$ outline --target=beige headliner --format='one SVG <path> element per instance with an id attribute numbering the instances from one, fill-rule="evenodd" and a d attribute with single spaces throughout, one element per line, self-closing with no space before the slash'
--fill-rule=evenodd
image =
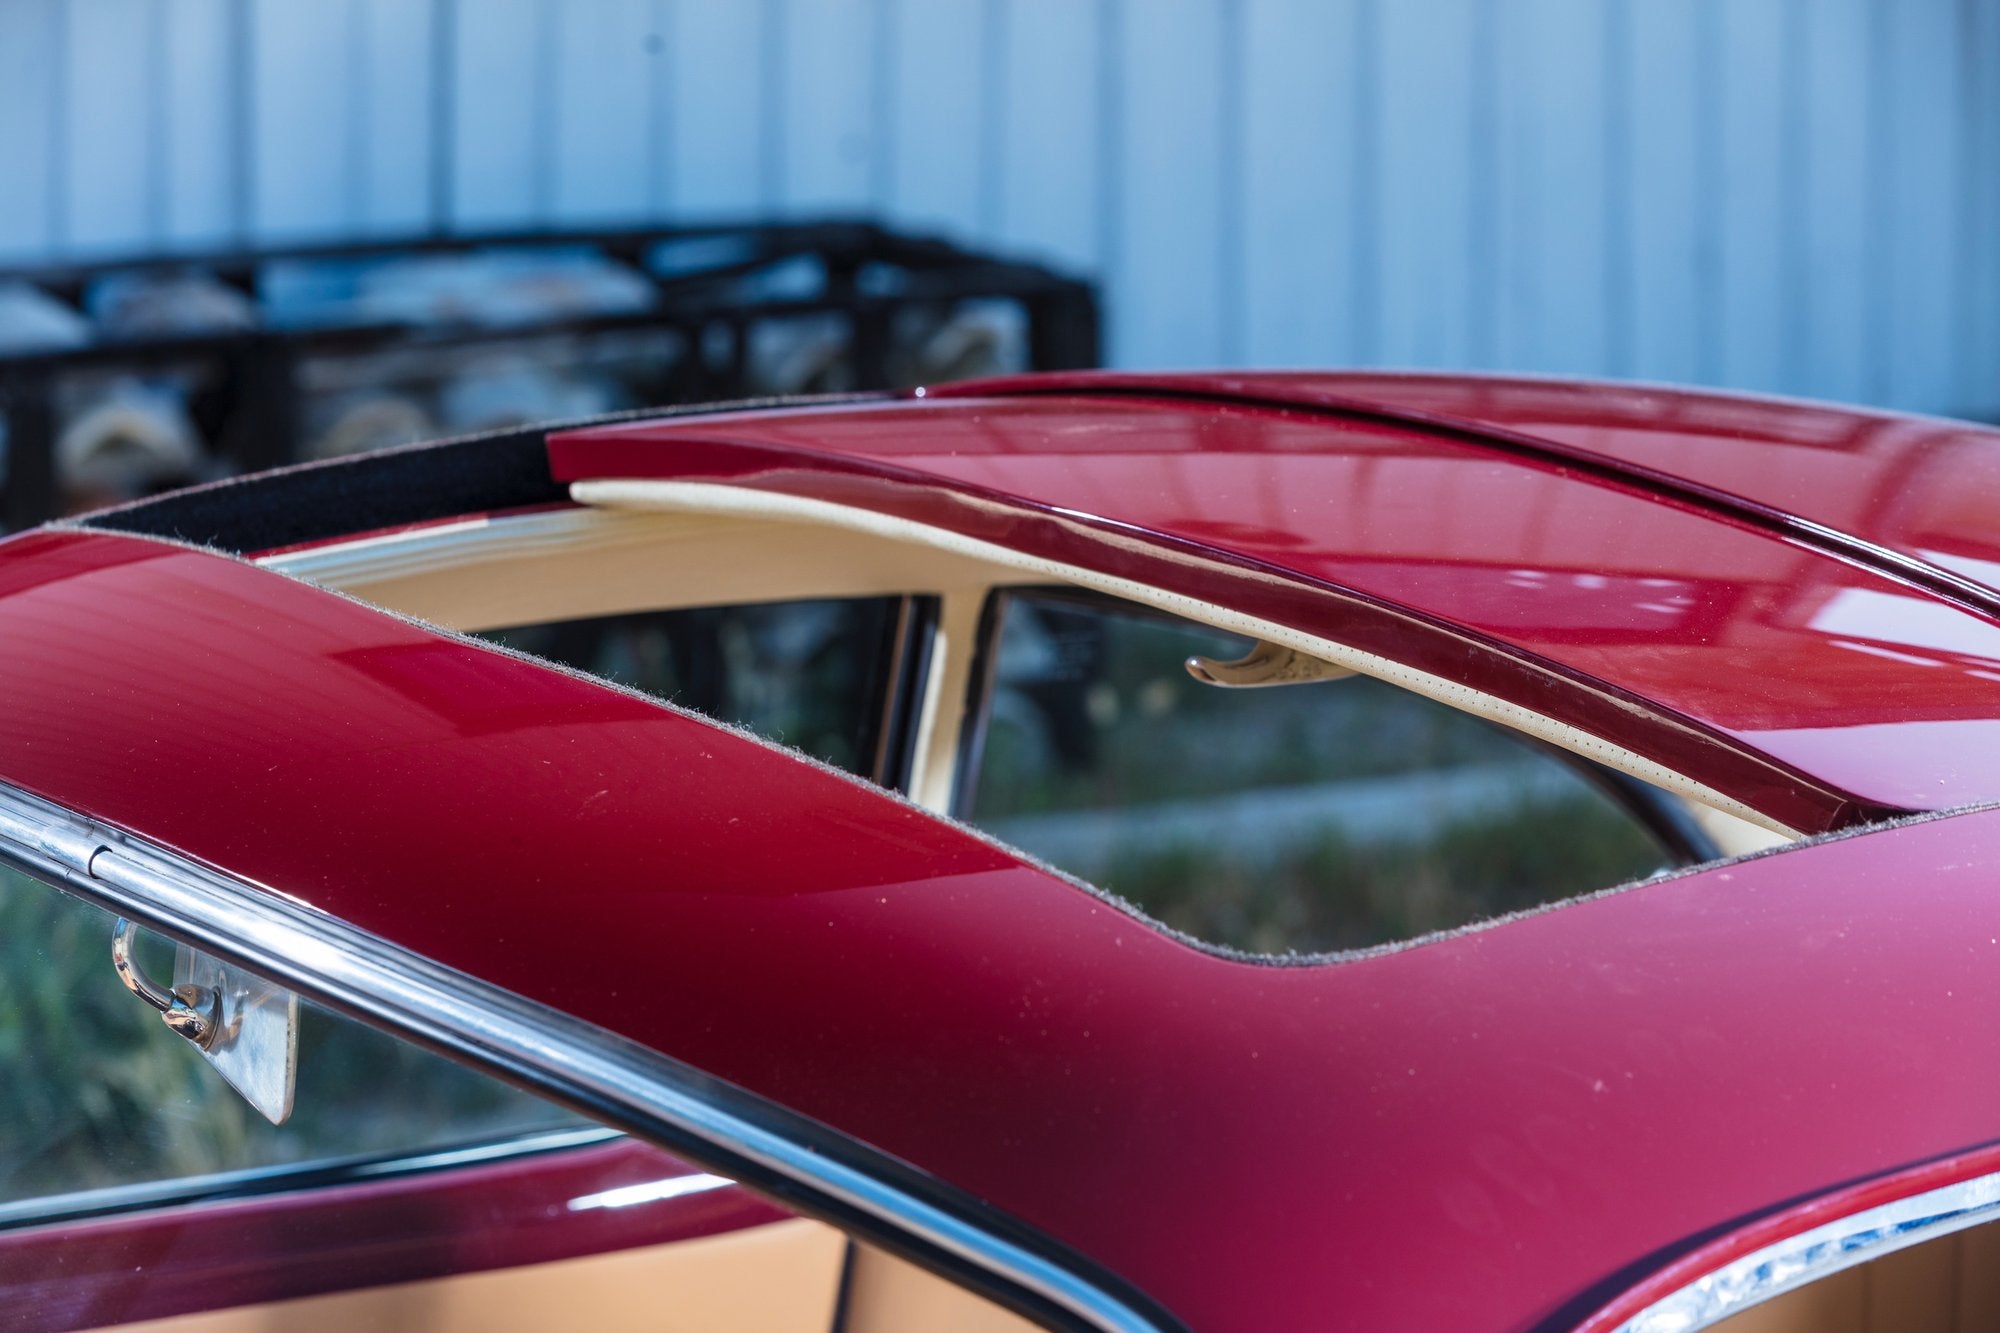
<path id="1" fill-rule="evenodd" d="M 916 593 L 940 597 L 941 607 L 919 719 L 910 795 L 922 805 L 941 812 L 950 810 L 958 744 L 981 607 L 993 585 L 1040 582 L 1007 565 L 923 548 L 852 528 L 777 522 L 761 516 L 719 512 L 654 512 L 581 508 L 482 518 L 370 537 L 263 558 L 265 565 L 424 620 L 466 632 L 655 609 Z"/>
<path id="2" fill-rule="evenodd" d="M 472 519 L 268 556 L 259 563 L 447 627 L 468 631 L 662 608 L 976 589 L 1022 581 L 1018 570 L 975 558 L 913 550 L 909 544 L 850 529 L 775 523 L 722 511 L 658 513 L 581 508 Z"/>

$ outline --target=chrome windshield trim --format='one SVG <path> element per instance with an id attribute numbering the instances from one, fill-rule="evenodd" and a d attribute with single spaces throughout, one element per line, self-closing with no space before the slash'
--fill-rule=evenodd
<path id="1" fill-rule="evenodd" d="M 598 1118 L 706 1160 L 732 1176 L 761 1178 L 786 1198 L 867 1233 L 918 1260 L 954 1271 L 1010 1306 L 1056 1326 L 1124 1333 L 1162 1333 L 1183 1328 L 1171 1315 L 1108 1275 L 1090 1274 L 1088 1261 L 1066 1262 L 1059 1248 L 1002 1215 L 981 1218 L 978 1203 L 906 1165 L 628 1039 L 432 961 L 283 895 L 230 878 L 4 784 L 0 784 L 0 860 L 106 908 L 269 976 L 302 994 L 537 1089 Z"/>
<path id="2" fill-rule="evenodd" d="M 1697 1333 L 1752 1307 L 1865 1262 L 1984 1223 L 2000 1220 L 2000 1173 L 1993 1173 L 1931 1190 L 1851 1214 L 1765 1246 L 1694 1280 L 1616 1327 L 1615 1333 Z"/>

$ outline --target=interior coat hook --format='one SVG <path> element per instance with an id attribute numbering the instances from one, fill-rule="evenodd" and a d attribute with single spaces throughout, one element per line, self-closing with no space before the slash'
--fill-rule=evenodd
<path id="1" fill-rule="evenodd" d="M 1185 663 L 1186 668 L 1197 681 L 1222 688 L 1254 688 L 1342 678 L 1358 674 L 1353 671 L 1299 651 L 1260 640 L 1244 657 L 1226 662 L 1203 656 L 1190 656 Z"/>
<path id="2" fill-rule="evenodd" d="M 148 977 L 132 953 L 138 927 L 122 916 L 115 923 L 112 941 L 112 962 L 119 979 L 135 995 L 159 1012 L 168 1027 L 205 1050 L 212 1043 L 217 1027 L 218 996 L 206 988 L 191 984 L 169 989 Z"/>

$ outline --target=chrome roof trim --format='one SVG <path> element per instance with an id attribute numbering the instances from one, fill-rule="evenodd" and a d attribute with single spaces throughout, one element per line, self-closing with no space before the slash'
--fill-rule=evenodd
<path id="1" fill-rule="evenodd" d="M 564 548 L 582 539 L 644 541 L 647 535 L 641 525 L 627 524 L 623 532 L 604 522 L 601 511 L 571 508 L 472 517 L 253 557 L 256 563 L 308 581 L 343 588 L 356 581 L 382 581 L 491 559 L 497 556 L 522 557 Z"/>
<path id="2" fill-rule="evenodd" d="M 978 1218 L 973 1200 L 963 1214 L 923 1193 L 955 1194 L 917 1170 L 627 1039 L 421 956 L 274 891 L 254 887 L 0 783 L 0 859 L 89 901 L 264 974 L 313 998 L 522 1083 L 639 1134 L 703 1156 L 732 1175 L 760 1177 L 786 1196 L 839 1221 L 853 1222 L 916 1259 L 954 1271 L 1025 1314 L 1064 1327 L 1119 1333 L 1167 1333 L 1183 1326 L 1144 1296 L 1042 1249 L 1059 1249 L 1005 1217 Z"/>
<path id="3" fill-rule="evenodd" d="M 1767 1245 L 1692 1281 L 1616 1327 L 1615 1333 L 1697 1333 L 1745 1310 L 1859 1264 L 1984 1223 L 2000 1221 L 2000 1173 L 1989 1173 L 1854 1213 Z"/>

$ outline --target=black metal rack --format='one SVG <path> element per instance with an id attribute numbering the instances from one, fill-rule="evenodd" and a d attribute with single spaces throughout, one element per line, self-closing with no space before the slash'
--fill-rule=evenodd
<path id="1" fill-rule="evenodd" d="M 21 282 L 73 308 L 82 304 L 93 283 L 121 273 L 196 273 L 258 303 L 261 283 L 274 264 L 389 260 L 455 254 L 574 250 L 614 262 L 651 285 L 645 309 L 492 324 L 457 322 L 343 322 L 140 339 L 105 338 L 77 347 L 0 356 L 0 413 L 4 413 L 6 470 L 0 493 L 0 522 L 11 530 L 45 520 L 59 511 L 56 470 L 57 388 L 69 376 L 149 373 L 195 366 L 206 386 L 190 413 L 218 470 L 248 471 L 294 461 L 302 452 L 302 365 L 316 358 L 362 357 L 407 348 L 472 348 L 627 332 L 673 334 L 687 353 L 658 365 L 636 392 L 647 405 L 725 400 L 769 391 L 747 375 L 748 347 L 759 325 L 806 316 L 838 319 L 845 333 L 844 368 L 853 388 L 893 388 L 892 360 L 899 313 L 948 311 L 974 301 L 1017 305 L 1025 332 L 1022 369 L 1050 370 L 1094 367 L 1099 358 L 1099 307 L 1091 284 L 1039 265 L 996 258 L 937 239 L 900 234 L 870 222 L 837 220 L 810 223 L 463 235 L 212 254 L 177 254 L 74 266 L 0 270 L 0 282 Z M 809 292 L 758 293 L 748 281 L 778 264 L 802 261 L 817 275 Z M 662 272 L 652 259 L 668 244 L 705 246 L 723 253 L 718 262 Z"/>

